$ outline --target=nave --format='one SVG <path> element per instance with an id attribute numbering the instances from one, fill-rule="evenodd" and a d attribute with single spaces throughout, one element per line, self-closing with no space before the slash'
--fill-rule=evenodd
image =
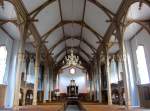
<path id="1" fill-rule="evenodd" d="M 107 111 L 143 111 L 150 110 L 150 0 L 0 0 L 0 110 L 7 110 L 46 111 Z"/>
<path id="2" fill-rule="evenodd" d="M 20 107 L 13 109 L 0 109 L 0 111 L 149 111 L 149 109 L 141 108 L 131 108 L 127 109 L 127 108 L 123 106 L 113 105 L 111 106 L 105 105 L 94 103 L 80 103 L 82 104 L 82 108 L 77 105 L 69 105 L 65 107 L 64 108 L 64 104 L 60 105 L 60 103 L 55 103 L 53 104 L 47 104 L 35 106 L 27 106 L 29 107 L 21 106 Z"/>

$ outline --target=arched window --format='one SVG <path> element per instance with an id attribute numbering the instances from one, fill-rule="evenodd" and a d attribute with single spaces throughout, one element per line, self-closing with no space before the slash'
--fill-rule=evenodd
<path id="1" fill-rule="evenodd" d="M 3 79 L 5 74 L 6 63 L 7 55 L 7 51 L 6 46 L 0 46 L 0 83 L 2 84 L 3 83 Z"/>
<path id="2" fill-rule="evenodd" d="M 140 78 L 140 83 L 143 84 L 149 83 L 149 78 L 147 66 L 146 61 L 144 49 L 144 46 L 143 45 L 139 45 L 137 48 L 136 52 L 137 58 L 137 60 L 138 64 L 137 62 L 138 69 L 138 73 Z"/>

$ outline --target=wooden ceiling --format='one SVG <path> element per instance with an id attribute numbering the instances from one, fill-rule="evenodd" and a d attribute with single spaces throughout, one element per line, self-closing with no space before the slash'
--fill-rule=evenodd
<path id="1" fill-rule="evenodd" d="M 128 10 L 132 3 L 139 1 L 140 5 L 138 6 L 143 6 L 140 4 L 144 3 L 150 6 L 150 1 L 148 0 L 90 0 L 1 0 L 1 5 L 5 7 L 5 2 L 11 2 L 15 8 L 16 16 L 21 15 L 23 19 L 27 19 L 29 23 L 29 35 L 32 35 L 36 41 L 43 44 L 46 51 L 50 56 L 50 58 L 52 57 L 54 61 L 58 63 L 62 60 L 64 56 L 68 54 L 72 46 L 75 51 L 76 55 L 78 55 L 88 64 L 96 57 L 99 55 L 103 47 L 104 43 L 108 43 L 111 37 L 116 29 L 116 21 L 120 25 L 125 24 L 121 21 L 126 15 Z M 18 21 L 15 17 L 13 18 L 6 18 L 0 17 L 0 21 L 1 29 L 7 33 L 11 38 L 13 38 L 6 28 L 3 27 L 4 24 L 10 23 L 14 24 L 18 27 Z M 128 24 L 137 23 L 149 22 L 149 19 L 145 21 L 142 20 L 138 21 L 134 19 L 129 21 L 128 20 Z M 145 25 L 143 25 L 146 29 Z"/>

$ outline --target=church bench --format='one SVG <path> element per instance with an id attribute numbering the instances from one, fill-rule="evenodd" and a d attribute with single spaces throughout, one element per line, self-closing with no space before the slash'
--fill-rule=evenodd
<path id="1" fill-rule="evenodd" d="M 62 111 L 60 109 L 64 108 L 63 107 L 60 103 L 59 105 L 45 105 L 31 106 L 19 106 L 18 108 L 11 110 L 14 111 Z"/>

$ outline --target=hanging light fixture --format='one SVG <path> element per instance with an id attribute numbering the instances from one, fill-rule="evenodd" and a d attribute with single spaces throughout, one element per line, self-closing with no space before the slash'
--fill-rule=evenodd
<path id="1" fill-rule="evenodd" d="M 71 54 L 67 56 L 65 56 L 65 60 L 63 60 L 63 64 L 65 64 L 67 66 L 80 66 L 81 65 L 81 61 L 79 60 L 79 56 L 74 55 L 74 52 L 72 47 L 70 51 L 71 53 Z"/>

